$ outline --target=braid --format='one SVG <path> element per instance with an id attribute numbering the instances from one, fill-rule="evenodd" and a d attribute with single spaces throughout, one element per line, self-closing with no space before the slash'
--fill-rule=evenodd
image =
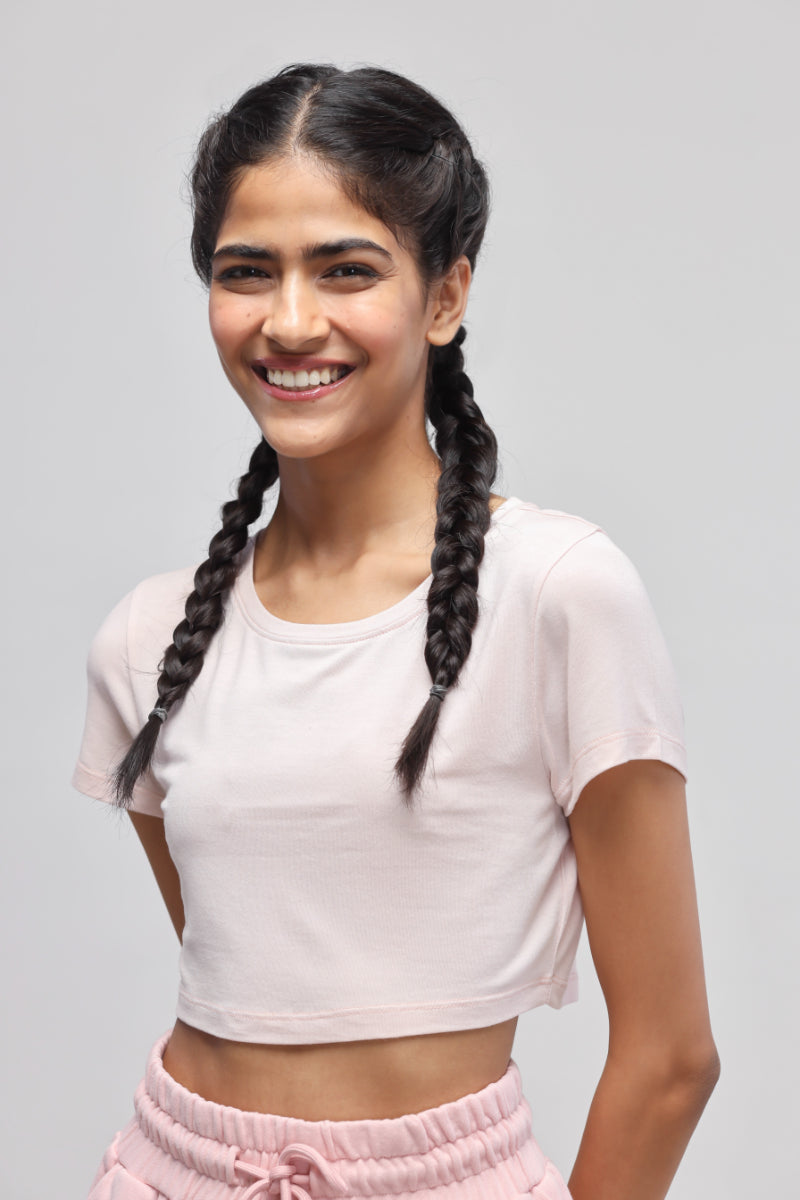
<path id="1" fill-rule="evenodd" d="M 427 639 L 424 654 L 433 684 L 452 688 L 471 649 L 472 634 L 478 619 L 478 569 L 484 553 L 484 536 L 491 524 L 489 498 L 497 470 L 497 441 L 475 401 L 472 383 L 465 371 L 461 345 L 467 334 L 463 324 L 450 344 L 433 349 L 427 413 L 436 431 L 435 446 L 443 465 L 438 483 L 435 545 L 431 560 L 433 578 L 428 595 Z M 394 770 L 408 807 L 413 807 L 413 793 L 422 777 L 443 701 L 431 694 L 406 737 Z"/>
<path id="2" fill-rule="evenodd" d="M 261 515 L 265 491 L 278 479 L 277 457 L 272 447 L 262 438 L 251 457 L 247 471 L 239 481 L 236 499 L 226 502 L 221 509 L 222 526 L 209 543 L 209 556 L 198 568 L 194 577 L 194 588 L 185 602 L 185 617 L 175 629 L 172 642 L 165 652 L 157 685 L 157 706 L 165 715 L 184 697 L 202 669 L 205 653 L 222 622 L 225 599 L 236 577 L 237 557 L 246 544 L 248 527 Z M 163 721 L 161 716 L 152 712 L 117 768 L 114 779 L 117 806 L 124 809 L 130 806 L 136 781 L 149 768 Z"/>

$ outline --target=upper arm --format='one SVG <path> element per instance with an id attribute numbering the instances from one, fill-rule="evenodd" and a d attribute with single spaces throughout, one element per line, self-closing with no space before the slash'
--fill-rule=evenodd
<path id="1" fill-rule="evenodd" d="M 93 638 L 88 655 L 86 711 L 82 740 L 72 779 L 73 785 L 85 795 L 113 803 L 115 798 L 114 777 L 118 766 L 143 724 L 156 694 L 158 653 L 151 643 L 143 644 L 134 616 L 141 585 L 124 597 L 107 616 Z M 133 809 L 159 818 L 165 791 L 149 769 L 136 783 L 133 794 Z M 130 660 L 133 646 L 135 661 Z"/>
<path id="2" fill-rule="evenodd" d="M 536 602 L 533 687 L 542 760 L 548 770 L 553 797 L 569 817 L 586 785 L 609 769 L 632 760 L 661 760 L 687 776 L 683 713 L 677 677 L 655 612 L 636 567 L 599 528 L 569 547 L 551 567 L 541 585 Z"/>
<path id="3" fill-rule="evenodd" d="M 139 812 L 129 811 L 129 816 L 146 853 L 179 940 L 181 940 L 185 921 L 179 876 L 169 851 L 165 836 L 163 819 Z"/>
<path id="4" fill-rule="evenodd" d="M 658 760 L 639 760 L 622 763 L 596 776 L 584 787 L 569 820 L 590 947 L 609 1013 L 610 1050 L 670 1057 L 685 1065 L 704 1062 L 712 1045 L 683 778 L 677 770 Z"/>

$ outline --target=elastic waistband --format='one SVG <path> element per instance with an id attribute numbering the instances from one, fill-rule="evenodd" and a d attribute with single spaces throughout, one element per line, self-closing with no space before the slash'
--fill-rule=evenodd
<path id="1" fill-rule="evenodd" d="M 310 1121 L 279 1115 L 249 1112 L 211 1102 L 182 1086 L 164 1070 L 162 1056 L 171 1033 L 165 1033 L 151 1048 L 144 1077 L 134 1096 L 136 1117 L 120 1141 L 120 1158 L 139 1178 L 169 1194 L 218 1197 L 220 1182 L 236 1189 L 237 1200 L 274 1195 L 291 1200 L 315 1197 L 368 1196 L 423 1191 L 482 1175 L 479 1195 L 486 1200 L 528 1190 L 541 1178 L 548 1163 L 532 1136 L 530 1108 L 522 1093 L 520 1071 L 512 1058 L 503 1077 L 479 1091 L 434 1108 L 396 1118 L 347 1121 Z M 198 1175 L 206 1178 L 213 1187 L 198 1186 Z"/>

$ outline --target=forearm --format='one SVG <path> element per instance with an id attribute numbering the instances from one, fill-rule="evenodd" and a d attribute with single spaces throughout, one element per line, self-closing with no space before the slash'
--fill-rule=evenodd
<path id="1" fill-rule="evenodd" d="M 617 1062 L 610 1056 L 596 1090 L 569 1184 L 574 1200 L 663 1200 L 694 1129 L 717 1080 L 719 1068 L 716 1052 L 712 1050 L 691 1070 L 659 1070 L 628 1060 Z"/>

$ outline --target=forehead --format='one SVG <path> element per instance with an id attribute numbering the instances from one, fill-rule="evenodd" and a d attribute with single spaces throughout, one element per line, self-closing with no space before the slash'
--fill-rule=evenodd
<path id="1" fill-rule="evenodd" d="M 288 252 L 303 245 L 357 236 L 377 242 L 398 259 L 406 255 L 391 230 L 382 222 L 348 197 L 335 177 L 316 160 L 307 156 L 293 156 L 245 168 L 232 191 L 217 236 L 217 244 L 253 241 L 256 237 Z"/>

